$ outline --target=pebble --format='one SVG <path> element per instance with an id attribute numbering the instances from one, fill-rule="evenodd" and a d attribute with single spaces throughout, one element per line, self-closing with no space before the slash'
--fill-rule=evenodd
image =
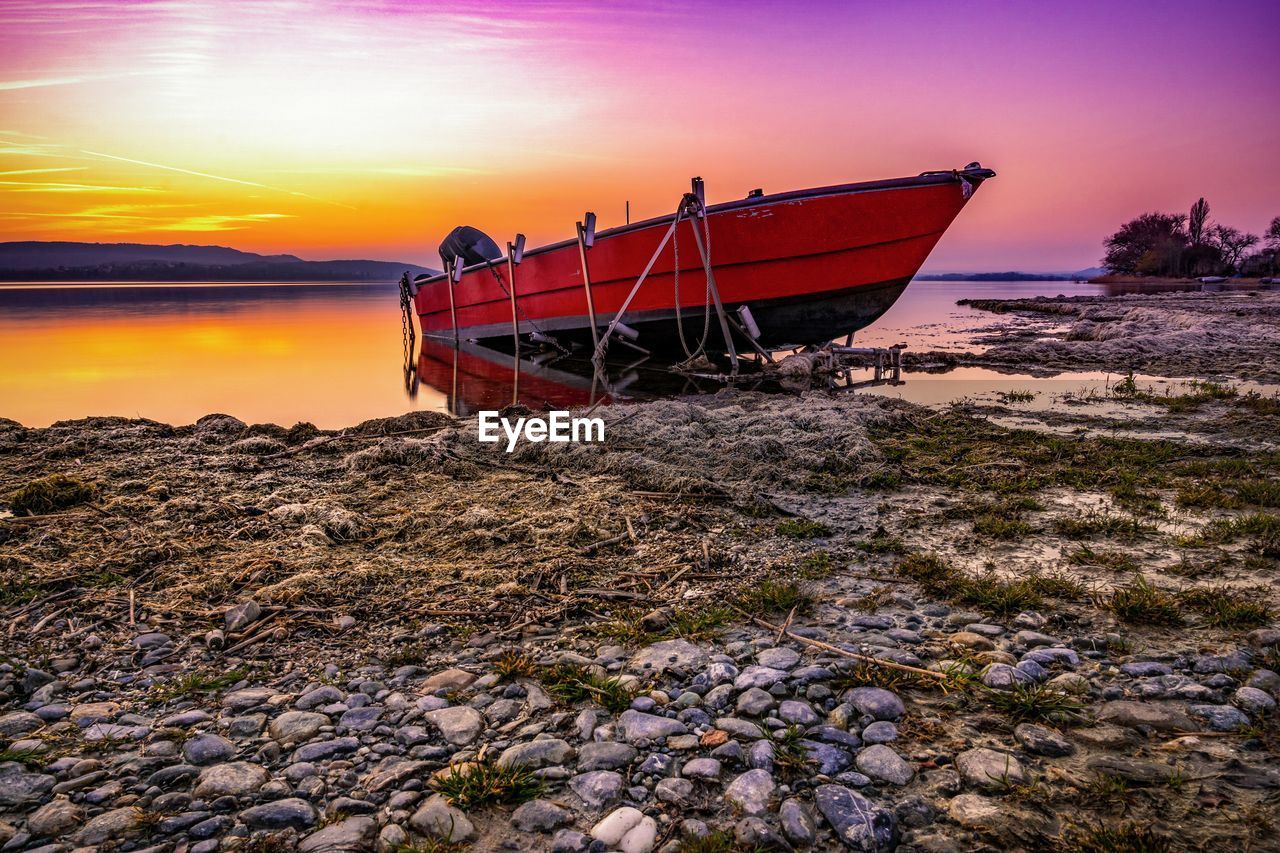
<path id="1" fill-rule="evenodd" d="M 909 784 L 914 777 L 914 771 L 908 763 L 890 747 L 882 744 L 876 744 L 865 748 L 856 755 L 856 765 L 859 770 L 873 779 L 878 779 L 894 785 L 903 786 Z"/>
<path id="2" fill-rule="evenodd" d="M 955 759 L 956 768 L 965 782 L 976 787 L 991 789 L 1000 789 L 1012 785 L 1026 784 L 1028 778 L 1022 765 L 1015 756 L 988 748 L 977 748 L 961 752 Z"/>
<path id="3" fill-rule="evenodd" d="M 770 772 L 763 769 L 753 769 L 745 772 L 734 779 L 725 790 L 724 797 L 725 801 L 747 815 L 756 816 L 766 813 L 776 789 L 776 784 Z"/>
<path id="4" fill-rule="evenodd" d="M 823 784 L 814 789 L 815 805 L 837 837 L 848 848 L 859 851 L 890 851 L 896 846 L 898 839 L 897 819 L 893 812 L 878 806 L 861 794 L 839 785 Z"/>

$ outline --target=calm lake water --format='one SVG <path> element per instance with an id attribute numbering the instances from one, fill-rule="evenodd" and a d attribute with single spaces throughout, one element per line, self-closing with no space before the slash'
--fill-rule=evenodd
<path id="1" fill-rule="evenodd" d="M 38 285 L 0 287 L 0 415 L 33 427 L 93 415 L 144 417 L 178 425 L 212 412 L 226 412 L 249 422 L 312 422 L 327 429 L 416 409 L 470 411 L 509 404 L 515 393 L 511 358 L 428 346 L 406 363 L 395 285 L 321 284 Z M 958 348 L 966 330 L 990 324 L 992 315 L 955 305 L 957 299 L 1103 293 L 1105 286 L 1062 282 L 914 282 L 882 320 L 857 334 L 858 345 L 906 344 L 916 350 Z M 905 385 L 867 390 L 930 403 L 999 390 L 1031 388 L 1044 392 L 1071 391 L 1106 382 L 1105 374 L 1068 374 L 1048 381 L 965 367 L 943 375 L 907 374 Z M 599 397 L 604 389 L 560 364 L 523 368 L 517 390 L 528 405 L 575 406 Z M 614 372 L 608 392 L 618 399 L 647 384 L 660 372 L 642 369 Z M 665 391 L 696 390 L 692 385 L 660 377 Z"/>

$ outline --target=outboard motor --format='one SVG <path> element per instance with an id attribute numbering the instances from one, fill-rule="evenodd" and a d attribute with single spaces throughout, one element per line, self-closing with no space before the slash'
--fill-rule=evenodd
<path id="1" fill-rule="evenodd" d="M 504 258 L 504 252 L 493 239 L 474 227 L 464 225 L 454 228 L 439 246 L 439 254 L 446 264 L 459 259 L 464 267 L 496 260 Z"/>

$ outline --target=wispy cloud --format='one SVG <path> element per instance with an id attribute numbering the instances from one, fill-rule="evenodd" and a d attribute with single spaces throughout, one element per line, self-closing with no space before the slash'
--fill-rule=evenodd
<path id="1" fill-rule="evenodd" d="M 440 177 L 454 175 L 470 175 L 489 174 L 484 170 L 464 167 L 442 166 L 387 166 L 383 167 L 319 167 L 292 169 L 277 169 L 271 170 L 277 174 L 366 175 L 382 175 L 404 177 Z"/>
<path id="2" fill-rule="evenodd" d="M 80 192 L 153 193 L 165 192 L 161 189 L 152 187 L 131 187 L 73 183 L 17 181 L 0 180 L 0 187 L 13 187 L 13 189 L 0 190 L 4 192 L 20 193 L 27 192 L 49 192 L 53 193 Z"/>
<path id="3" fill-rule="evenodd" d="M 37 174 L 66 172 L 73 171 L 83 171 L 88 167 L 49 167 L 47 168 L 40 168 L 0 171 L 0 176 L 13 176 Z"/>
<path id="4" fill-rule="evenodd" d="M 259 214 L 225 215 L 212 215 L 191 217 L 156 227 L 154 230 L 169 231 L 187 231 L 194 232 L 240 230 L 255 224 L 285 218 L 292 218 L 289 214 L 269 213 Z"/>
<path id="5" fill-rule="evenodd" d="M 178 173 L 281 193 L 314 201 L 354 210 L 352 206 L 315 197 L 308 194 L 247 180 L 217 175 L 205 172 L 130 158 L 88 150 L 81 149 L 81 153 L 95 157 Z"/>
<path id="6" fill-rule="evenodd" d="M 10 80 L 0 80 L 0 91 L 39 88 L 97 82 L 135 76 L 154 72 L 140 71 L 106 74 L 57 76 Z"/>

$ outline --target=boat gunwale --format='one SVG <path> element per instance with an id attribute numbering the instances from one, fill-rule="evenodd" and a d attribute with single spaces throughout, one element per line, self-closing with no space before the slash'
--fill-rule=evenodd
<path id="1" fill-rule="evenodd" d="M 980 182 L 995 175 L 988 169 L 964 170 L 926 172 L 916 176 L 853 183 L 789 191 L 723 202 L 706 207 L 705 211 L 708 216 L 731 211 L 778 203 L 842 195 L 940 185 L 957 182 L 967 176 Z M 672 213 L 607 229 L 596 234 L 596 239 L 603 239 L 623 234 L 669 224 L 676 214 Z M 526 250 L 523 255 L 527 257 L 576 245 L 577 238 L 568 239 Z M 463 267 L 462 274 L 490 268 L 494 264 L 505 263 L 505 257 Z M 427 285 L 446 280 L 446 271 L 414 282 L 418 293 Z"/>

